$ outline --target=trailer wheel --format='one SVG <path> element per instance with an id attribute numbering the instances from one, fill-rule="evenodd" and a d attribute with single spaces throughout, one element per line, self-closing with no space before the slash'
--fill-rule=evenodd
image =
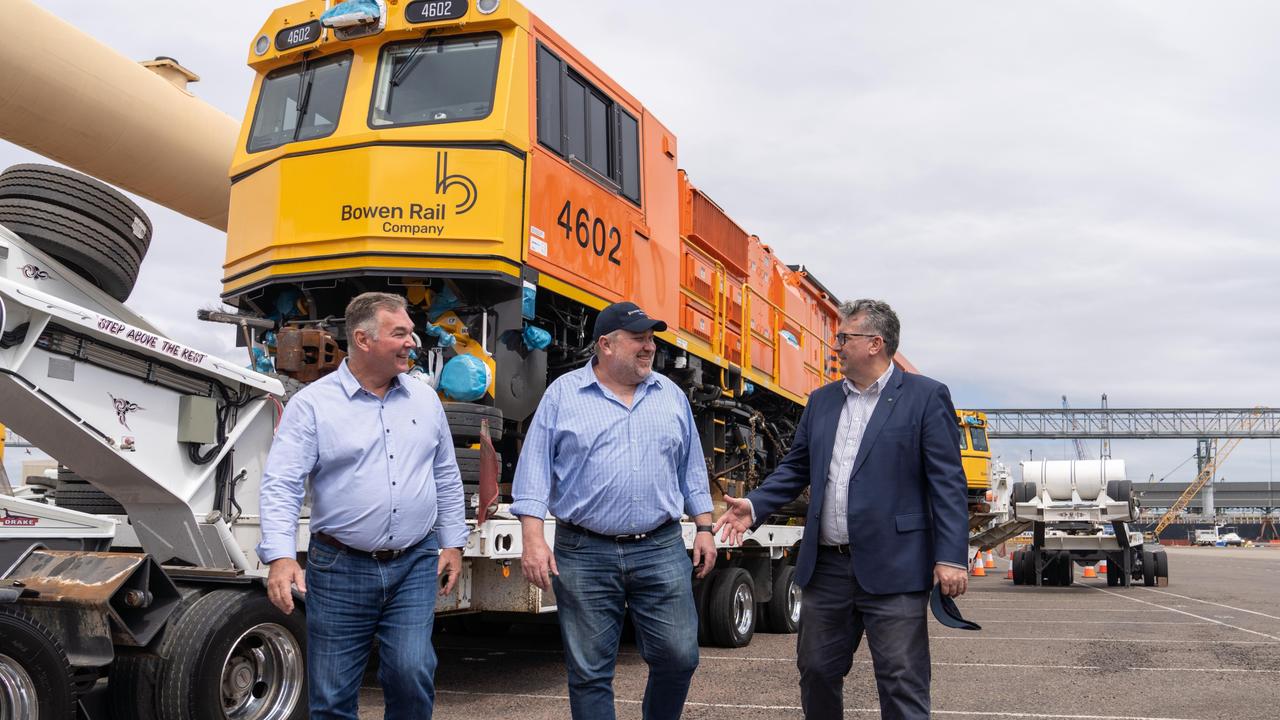
<path id="1" fill-rule="evenodd" d="M 1167 553 L 1163 551 L 1154 552 L 1155 566 L 1155 571 L 1156 581 L 1158 585 L 1167 586 L 1168 572 Z"/>
<path id="2" fill-rule="evenodd" d="M 718 574 L 710 591 L 709 606 L 710 633 L 713 641 L 717 646 L 731 648 L 747 646 L 754 634 L 756 617 L 755 613 L 754 584 L 750 575 L 744 568 L 728 568 Z"/>
<path id="3" fill-rule="evenodd" d="M 1156 566 L 1155 553 L 1144 548 L 1142 551 L 1142 573 L 1144 586 L 1156 586 Z"/>
<path id="4" fill-rule="evenodd" d="M 1023 550 L 1014 551 L 1010 559 L 1010 569 L 1012 577 L 1012 581 L 1014 585 L 1023 585 L 1022 560 Z"/>
<path id="5" fill-rule="evenodd" d="M 710 588 L 718 576 L 720 571 L 714 568 L 707 577 L 693 580 L 693 596 L 698 619 L 698 645 L 707 646 L 711 644 L 710 627 L 710 618 L 708 617 Z"/>
<path id="6" fill-rule="evenodd" d="M 795 567 L 784 563 L 774 575 L 773 592 L 771 600 L 766 603 L 764 618 L 770 631 L 775 633 L 794 634 L 798 629 L 802 598 L 801 589 L 794 581 Z"/>
<path id="7" fill-rule="evenodd" d="M 111 716 L 117 720 L 156 720 L 155 708 L 159 669 L 158 658 L 140 655 L 118 653 L 110 668 L 108 687 L 108 695 L 111 712 Z"/>
<path id="8" fill-rule="evenodd" d="M 479 441 L 482 420 L 488 419 L 490 439 L 496 442 L 501 440 L 503 435 L 503 415 L 500 409 L 483 405 L 459 402 L 445 402 L 443 405 L 450 430 L 456 442 L 467 444 Z"/>
<path id="9" fill-rule="evenodd" d="M 0 716 L 36 720 L 69 720 L 73 715 L 74 709 L 71 668 L 64 650 L 54 635 L 43 625 L 16 606 L 0 606 Z"/>
<path id="10" fill-rule="evenodd" d="M 1057 560 L 1059 584 L 1064 587 L 1070 587 L 1074 582 L 1074 564 L 1070 553 L 1065 551 L 1059 551 Z"/>
<path id="11" fill-rule="evenodd" d="M 1038 552 L 1033 549 L 1025 549 L 1021 551 L 1021 559 L 1019 565 L 1021 569 L 1022 580 L 1022 584 L 1027 585 L 1036 585 L 1036 553 Z"/>
<path id="12" fill-rule="evenodd" d="M 1123 584 L 1122 573 L 1123 575 L 1123 556 L 1116 553 L 1111 553 L 1107 555 L 1106 579 L 1108 586 L 1119 586 Z"/>
<path id="13" fill-rule="evenodd" d="M 305 621 L 301 608 L 286 616 L 273 606 L 263 592 L 257 590 L 219 589 L 200 597 L 167 631 L 161 653 L 165 658 L 159 688 L 159 716 L 174 720 L 303 720 L 308 715 L 305 667 Z"/>

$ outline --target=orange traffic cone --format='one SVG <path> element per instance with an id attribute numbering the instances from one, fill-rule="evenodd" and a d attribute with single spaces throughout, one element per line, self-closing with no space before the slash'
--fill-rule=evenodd
<path id="1" fill-rule="evenodd" d="M 1097 578 L 1098 576 L 1094 566 L 1085 566 L 1083 571 L 1082 578 Z"/>
<path id="2" fill-rule="evenodd" d="M 1012 580 L 1014 579 L 1013 561 L 1010 558 L 1009 567 L 1006 574 L 1005 579 Z"/>
<path id="3" fill-rule="evenodd" d="M 985 555 L 983 564 L 986 569 L 995 569 L 996 566 L 994 558 L 991 552 L 988 551 Z"/>
<path id="4" fill-rule="evenodd" d="M 1098 574 L 1105 574 L 1107 571 L 1107 563 L 1105 559 L 1098 564 Z"/>
<path id="5" fill-rule="evenodd" d="M 980 563 L 974 566 L 972 573 L 973 577 L 985 577 L 986 573 L 983 565 Z"/>

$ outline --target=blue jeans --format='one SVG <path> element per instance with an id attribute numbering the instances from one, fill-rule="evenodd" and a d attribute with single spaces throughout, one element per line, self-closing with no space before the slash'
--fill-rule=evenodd
<path id="1" fill-rule="evenodd" d="M 553 581 L 566 660 L 571 710 L 574 720 L 612 720 L 615 716 L 612 682 L 624 616 L 629 611 L 636 630 L 637 648 L 650 670 L 642 707 L 644 720 L 675 720 L 680 717 L 693 673 L 698 665 L 697 618 L 692 592 L 692 563 L 684 547 L 679 524 L 673 523 L 645 539 L 632 542 L 616 542 L 557 525 L 554 552 L 559 573 Z"/>
<path id="2" fill-rule="evenodd" d="M 311 720 L 356 720 L 358 695 L 374 636 L 380 641 L 378 677 L 384 693 L 386 720 L 431 718 L 435 693 L 433 675 L 438 662 L 431 641 L 437 590 L 438 542 L 434 533 L 392 561 L 381 561 L 355 555 L 315 540 L 310 546 L 306 574 L 307 665 Z"/>

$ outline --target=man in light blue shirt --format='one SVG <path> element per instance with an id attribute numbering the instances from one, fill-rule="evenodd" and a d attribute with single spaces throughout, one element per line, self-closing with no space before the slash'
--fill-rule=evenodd
<path id="1" fill-rule="evenodd" d="M 576 720 L 609 720 L 615 717 L 612 682 L 624 614 L 629 612 L 636 630 L 638 647 L 650 670 L 642 711 L 646 720 L 676 719 L 680 716 L 698 658 L 697 617 L 692 592 L 692 570 L 704 578 L 716 561 L 707 470 L 689 401 L 677 385 L 651 369 L 656 349 L 653 332 L 667 329 L 664 322 L 650 318 L 634 303 L 617 303 L 602 310 L 595 323 L 595 356 L 590 363 L 555 380 L 546 392 L 524 441 L 514 481 L 512 513 L 521 517 L 523 536 L 522 573 L 542 590 L 554 589 L 565 650 L 572 717 Z M 697 524 L 692 561 L 685 549 L 679 519 L 687 513 Z M 557 518 L 554 555 L 544 539 L 544 519 L 548 512 Z"/>
<path id="2" fill-rule="evenodd" d="M 447 576 L 441 595 L 451 591 L 461 570 L 461 549 L 467 541 L 462 483 L 444 410 L 433 389 L 405 375 L 415 341 L 404 298 L 384 293 L 365 293 L 352 300 L 346 311 L 348 357 L 336 371 L 305 388 L 288 402 L 265 467 L 261 495 L 262 540 L 256 552 L 269 565 L 268 595 L 285 614 L 293 611 L 292 586 L 306 595 L 307 647 L 310 718 L 356 720 L 359 687 L 375 635 L 380 642 L 380 673 L 388 720 L 432 717 L 436 658 L 431 640 L 438 574 Z M 313 496 L 306 577 L 296 560 L 296 530 L 306 479 L 310 478 Z"/>

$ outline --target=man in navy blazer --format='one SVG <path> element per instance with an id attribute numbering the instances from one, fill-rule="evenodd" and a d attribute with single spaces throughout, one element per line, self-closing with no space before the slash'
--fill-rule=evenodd
<path id="1" fill-rule="evenodd" d="M 744 499 L 725 498 L 729 508 L 715 525 L 723 539 L 733 544 L 808 487 L 811 491 L 805 531 L 796 563 L 796 583 L 803 588 L 797 652 L 802 703 L 807 720 L 843 718 L 843 682 L 864 632 L 871 652 L 883 718 L 929 718 L 930 708 L 930 665 L 926 615 L 931 587 L 937 582 L 948 597 L 962 595 L 967 587 L 968 528 L 965 480 L 959 450 L 960 437 L 954 409 L 946 386 L 922 375 L 905 373 L 893 363 L 901 326 L 891 307 L 880 301 L 860 300 L 842 305 L 836 348 L 845 380 L 819 388 L 810 397 L 788 454 L 764 482 Z"/>

